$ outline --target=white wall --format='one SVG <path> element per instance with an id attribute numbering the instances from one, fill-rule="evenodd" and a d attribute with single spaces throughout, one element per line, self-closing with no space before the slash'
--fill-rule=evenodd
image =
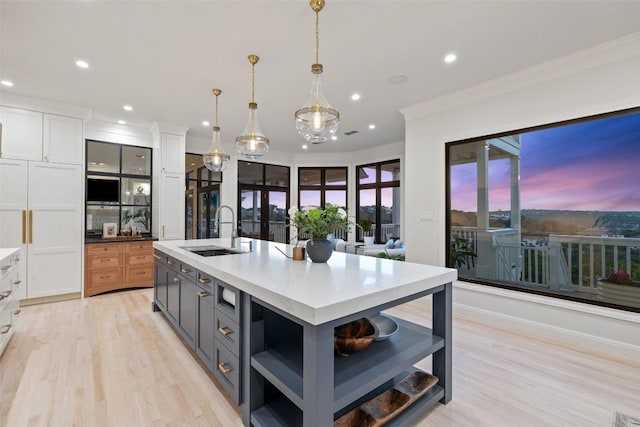
<path id="1" fill-rule="evenodd" d="M 408 260 L 423 263 L 445 265 L 445 142 L 470 138 L 628 108 L 640 106 L 640 32 L 631 36 L 581 52 L 454 94 L 403 110 L 406 122 L 405 173 L 405 238 Z M 621 336 L 618 332 L 622 329 L 617 310 L 592 310 L 588 316 L 597 319 L 598 328 L 592 328 L 590 322 L 576 322 L 576 314 L 585 312 L 581 304 L 570 304 L 574 309 L 546 307 L 531 296 L 524 296 L 515 292 L 504 292 L 498 297 L 491 288 L 480 286 L 456 286 L 454 301 L 462 309 L 484 314 L 495 313 L 493 319 L 497 322 L 520 320 L 524 331 L 530 334 L 531 328 L 524 325 L 536 324 L 539 331 L 558 337 L 558 327 L 574 340 L 579 335 L 582 345 L 604 350 L 614 349 L 622 354 L 640 356 L 640 334 L 636 334 L 640 321 L 640 315 L 628 314 L 622 322 L 628 327 Z M 418 221 L 419 212 L 434 213 L 434 221 Z"/>

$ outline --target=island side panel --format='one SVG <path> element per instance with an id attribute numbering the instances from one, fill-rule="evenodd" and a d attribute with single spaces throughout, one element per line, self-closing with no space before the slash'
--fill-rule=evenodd
<path id="1" fill-rule="evenodd" d="M 433 363 L 432 367 L 433 373 L 439 380 L 439 384 L 444 390 L 444 397 L 439 401 L 446 405 L 452 398 L 452 283 L 450 282 L 444 285 L 444 289 L 433 294 L 432 311 L 433 333 L 443 338 L 445 342 L 444 347 L 433 354 Z"/>
<path id="2" fill-rule="evenodd" d="M 318 326 L 304 325 L 303 339 L 303 427 L 329 426 L 333 424 L 334 412 L 333 404 L 334 400 L 334 326 L 326 323 Z"/>

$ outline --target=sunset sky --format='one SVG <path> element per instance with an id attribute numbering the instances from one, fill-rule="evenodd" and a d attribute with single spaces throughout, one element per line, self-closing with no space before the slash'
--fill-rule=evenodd
<path id="1" fill-rule="evenodd" d="M 522 134 L 521 139 L 521 209 L 628 211 L 640 211 L 640 113 L 626 115 Z M 451 209 L 476 212 L 476 164 L 454 166 L 451 176 Z M 492 210 L 510 210 L 510 168 L 508 160 L 495 160 L 490 163 L 489 182 L 489 203 Z"/>

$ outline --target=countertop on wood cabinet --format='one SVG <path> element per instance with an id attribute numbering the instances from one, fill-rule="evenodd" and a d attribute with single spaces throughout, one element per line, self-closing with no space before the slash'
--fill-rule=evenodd
<path id="1" fill-rule="evenodd" d="M 313 263 L 309 261 L 294 261 L 287 258 L 275 248 L 279 248 L 290 255 L 294 246 L 253 239 L 253 251 L 239 254 L 204 257 L 184 249 L 211 246 L 231 248 L 231 239 L 226 239 L 172 240 L 154 241 L 154 248 L 191 266 L 228 283 L 253 296 L 310 324 L 317 325 L 431 289 L 456 280 L 458 271 L 449 268 L 334 252 L 327 263 Z M 241 248 L 246 251 L 248 245 L 242 244 Z M 245 242 L 250 239 L 238 239 Z"/>

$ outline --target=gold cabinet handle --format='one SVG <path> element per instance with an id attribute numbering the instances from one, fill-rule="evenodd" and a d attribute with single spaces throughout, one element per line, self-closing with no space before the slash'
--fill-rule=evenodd
<path id="1" fill-rule="evenodd" d="M 232 370 L 231 368 L 227 368 L 225 363 L 221 363 L 219 364 L 218 365 L 218 369 L 225 375 L 226 375 L 233 371 Z"/>
<path id="2" fill-rule="evenodd" d="M 206 284 L 210 283 L 211 280 L 206 278 L 199 278 L 198 281 L 199 283 Z"/>
<path id="3" fill-rule="evenodd" d="M 174 264 L 171 260 L 167 260 L 167 264 L 169 265 L 173 265 Z"/>
<path id="4" fill-rule="evenodd" d="M 12 324 L 8 324 L 3 326 L 4 329 L 1 331 L 0 332 L 2 335 L 6 334 L 11 330 Z M 224 371 L 221 372 L 225 373 Z M 220 365 L 219 366 L 220 368 Z"/>
<path id="5" fill-rule="evenodd" d="M 3 272 L 7 271 L 11 266 L 12 265 L 5 265 L 7 266 L 2 266 L 1 265 L 0 270 Z"/>
<path id="6" fill-rule="evenodd" d="M 17 280 L 14 282 L 14 286 L 15 284 L 16 286 L 21 284 L 21 280 Z"/>
<path id="7" fill-rule="evenodd" d="M 15 313 L 12 314 L 16 315 L 19 315 L 21 312 L 21 310 L 19 309 L 13 312 Z"/>
<path id="8" fill-rule="evenodd" d="M 12 291 L 10 290 L 6 291 L 4 294 L 4 298 L 8 298 L 12 293 Z"/>
<path id="9" fill-rule="evenodd" d="M 26 210 L 22 210 L 22 244 L 26 244 L 27 242 L 27 237 L 26 233 L 27 229 L 27 212 Z"/>
<path id="10" fill-rule="evenodd" d="M 162 229 L 162 236 L 164 239 L 165 235 L 165 227 L 163 224 Z"/>
<path id="11" fill-rule="evenodd" d="M 210 296 L 209 294 L 203 291 L 198 291 L 197 294 L 198 297 L 203 298 Z"/>
<path id="12" fill-rule="evenodd" d="M 161 259 L 163 258 L 155 254 L 152 255 L 157 259 Z"/>
<path id="13" fill-rule="evenodd" d="M 108 279 L 112 276 L 109 275 L 105 275 L 107 276 L 100 276 L 100 279 Z"/>
<path id="14" fill-rule="evenodd" d="M 174 284 L 175 283 L 179 283 L 180 281 L 181 280 L 175 277 L 173 279 Z"/>
<path id="15" fill-rule="evenodd" d="M 33 243 L 33 210 L 29 210 L 29 215 L 28 213 L 29 219 L 29 231 L 28 242 L 29 244 Z"/>
<path id="16" fill-rule="evenodd" d="M 223 327 L 219 327 L 218 330 L 222 335 L 227 336 L 233 333 L 234 332 L 227 327 L 225 326 Z"/>
<path id="17" fill-rule="evenodd" d="M 191 273 L 192 270 L 190 269 L 181 269 L 181 272 L 185 274 L 187 274 Z"/>

